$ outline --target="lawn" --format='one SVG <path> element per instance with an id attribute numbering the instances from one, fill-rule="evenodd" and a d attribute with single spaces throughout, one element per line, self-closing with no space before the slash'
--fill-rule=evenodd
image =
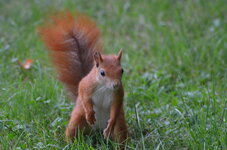
<path id="1" fill-rule="evenodd" d="M 22 0 L 0 0 L 0 126 L 0 149 L 6 150 L 11 149 L 103 149 L 114 149 L 119 145 L 110 141 L 105 141 L 100 132 L 95 132 L 88 136 L 81 136 L 73 143 L 64 143 L 64 131 L 67 125 L 73 105 L 67 96 L 61 83 L 56 80 L 56 75 L 48 56 L 47 52 L 37 33 L 37 28 L 45 19 L 49 15 L 62 10 L 80 11 L 90 16 L 96 21 L 102 32 L 105 53 L 116 53 L 120 48 L 124 49 L 122 62 L 125 72 L 123 78 L 125 92 L 124 106 L 130 134 L 126 149 L 151 149 L 162 150 L 187 149 L 194 150 L 199 149 L 222 150 L 227 149 L 227 117 L 226 113 L 227 105 L 227 0 L 221 0 L 137 0 L 126 0 L 122 1 L 102 0 L 97 1 L 73 0 L 68 1 L 58 0 L 53 1 L 39 0 L 30 1 Z M 31 58 L 34 62 L 29 70 L 23 69 L 17 62 L 21 62 Z"/>

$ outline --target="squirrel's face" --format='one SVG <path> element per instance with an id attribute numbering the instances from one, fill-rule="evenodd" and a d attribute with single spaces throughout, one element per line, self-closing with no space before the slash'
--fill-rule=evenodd
<path id="1" fill-rule="evenodd" d="M 94 54 L 94 58 L 97 71 L 96 72 L 96 77 L 99 83 L 100 83 L 108 88 L 113 89 L 117 89 L 121 86 L 122 86 L 121 80 L 123 73 L 124 72 L 120 62 L 121 61 L 122 51 L 120 50 L 118 54 L 119 55 L 107 55 L 109 56 L 101 55 L 101 54 L 97 52 Z"/>

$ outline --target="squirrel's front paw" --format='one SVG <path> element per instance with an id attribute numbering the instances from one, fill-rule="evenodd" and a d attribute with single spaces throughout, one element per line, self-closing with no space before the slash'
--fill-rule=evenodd
<path id="1" fill-rule="evenodd" d="M 110 129 L 109 128 L 105 128 L 103 132 L 104 138 L 107 139 L 109 137 L 110 133 Z"/>
<path id="2" fill-rule="evenodd" d="M 91 112 L 86 114 L 86 119 L 89 125 L 93 125 L 95 122 L 96 121 L 95 116 L 95 112 L 93 111 Z"/>
<path id="3" fill-rule="evenodd" d="M 109 118 L 107 126 L 104 130 L 103 132 L 104 138 L 108 138 L 110 134 L 112 125 L 113 125 L 113 121 L 114 120 L 110 119 Z"/>

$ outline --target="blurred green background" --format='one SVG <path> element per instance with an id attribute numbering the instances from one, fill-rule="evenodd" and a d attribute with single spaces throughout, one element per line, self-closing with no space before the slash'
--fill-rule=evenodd
<path id="1" fill-rule="evenodd" d="M 125 72 L 123 79 L 126 93 L 124 102 L 127 121 L 130 133 L 130 138 L 125 148 L 130 149 L 213 149 L 227 149 L 227 125 L 226 121 L 227 81 L 227 0 L 221 0 L 122 0 L 101 0 L 97 1 L 79 0 L 55 0 L 51 1 L 41 0 L 28 1 L 24 0 L 0 0 L 0 136 L 0 149 L 92 149 L 114 149 L 118 147 L 116 143 L 104 140 L 100 132 L 87 136 L 82 136 L 73 143 L 68 144 L 64 142 L 64 133 L 73 105 L 67 98 L 62 84 L 56 80 L 54 70 L 48 58 L 46 50 L 37 33 L 37 28 L 47 17 L 55 12 L 66 10 L 83 12 L 93 18 L 102 31 L 102 37 L 106 53 L 115 53 L 123 47 L 123 64 Z M 18 61 L 22 62 L 29 58 L 34 60 L 30 70 L 25 70 L 18 65 Z"/>

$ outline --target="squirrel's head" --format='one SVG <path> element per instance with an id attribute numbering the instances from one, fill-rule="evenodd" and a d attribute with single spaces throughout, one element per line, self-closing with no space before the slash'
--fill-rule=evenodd
<path id="1" fill-rule="evenodd" d="M 104 85 L 109 88 L 114 89 L 118 89 L 121 85 L 121 79 L 124 71 L 122 67 L 121 66 L 121 60 L 122 52 L 121 49 L 117 55 L 102 55 L 98 52 L 95 52 L 94 56 L 95 64 L 95 68 L 97 69 L 96 74 L 97 81 L 103 85 Z"/>

